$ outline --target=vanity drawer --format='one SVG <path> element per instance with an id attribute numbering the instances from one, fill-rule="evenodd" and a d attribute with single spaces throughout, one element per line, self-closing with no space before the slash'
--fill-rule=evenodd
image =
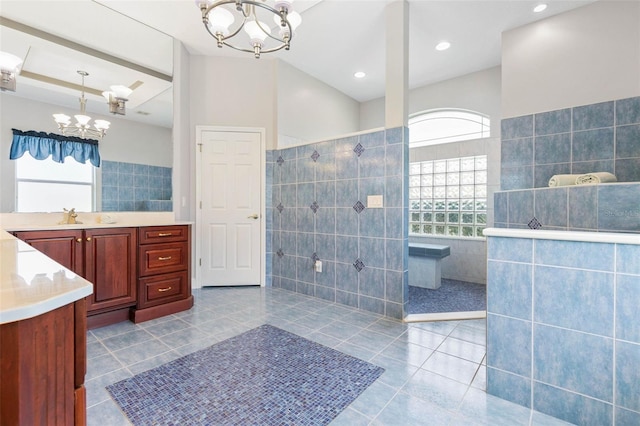
<path id="1" fill-rule="evenodd" d="M 187 242 L 179 243 L 157 244 L 144 246 L 140 246 L 139 251 L 139 276 L 145 276 L 179 271 L 188 269 L 189 248 Z"/>
<path id="2" fill-rule="evenodd" d="M 188 237 L 189 227 L 186 225 L 177 225 L 173 226 L 161 226 L 139 227 L 139 244 L 143 244 L 165 243 L 181 241 L 187 241 Z"/>
<path id="3" fill-rule="evenodd" d="M 185 299 L 188 295 L 188 280 L 187 271 L 158 275 L 139 279 L 139 292 L 140 296 L 138 302 L 138 309 L 164 304 L 171 301 Z"/>

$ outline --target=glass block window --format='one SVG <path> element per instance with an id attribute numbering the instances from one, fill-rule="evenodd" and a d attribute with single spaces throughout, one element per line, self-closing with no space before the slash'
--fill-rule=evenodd
<path id="1" fill-rule="evenodd" d="M 487 155 L 476 156 L 410 163 L 409 190 L 409 233 L 416 235 L 435 235 L 451 237 L 482 237 L 487 220 Z"/>
<path id="2" fill-rule="evenodd" d="M 424 112 L 416 115 L 410 118 L 408 122 L 410 130 L 410 147 L 419 147 L 472 139 L 485 138 L 490 136 L 490 120 L 488 116 L 477 112 L 458 109 L 440 109 Z"/>

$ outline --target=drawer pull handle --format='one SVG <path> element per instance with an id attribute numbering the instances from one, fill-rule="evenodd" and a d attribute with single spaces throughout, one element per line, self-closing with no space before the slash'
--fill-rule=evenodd
<path id="1" fill-rule="evenodd" d="M 173 257 L 172 256 L 168 256 L 166 257 L 158 257 L 158 260 L 161 261 L 169 260 Z"/>
<path id="2" fill-rule="evenodd" d="M 158 292 L 165 292 L 170 290 L 173 288 L 170 286 L 166 288 L 164 288 L 158 289 Z"/>
<path id="3" fill-rule="evenodd" d="M 91 237 L 87 237 L 86 240 L 87 241 L 89 242 L 93 239 Z"/>
<path id="4" fill-rule="evenodd" d="M 160 233 L 159 232 L 158 237 L 163 237 L 172 236 L 172 233 Z"/>
<path id="5" fill-rule="evenodd" d="M 78 238 L 75 240 L 79 243 L 83 242 L 82 241 L 82 238 Z"/>

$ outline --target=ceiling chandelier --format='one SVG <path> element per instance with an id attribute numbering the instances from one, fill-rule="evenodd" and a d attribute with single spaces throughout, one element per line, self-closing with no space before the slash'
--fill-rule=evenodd
<path id="1" fill-rule="evenodd" d="M 225 45 L 234 49 L 255 54 L 255 58 L 260 58 L 261 53 L 269 53 L 283 49 L 288 50 L 295 30 L 301 23 L 301 15 L 291 9 L 293 0 L 275 0 L 273 7 L 264 0 L 221 0 L 217 1 L 205 0 L 194 0 L 202 13 L 202 20 L 207 31 L 216 39 L 218 47 Z M 243 28 L 247 36 L 244 41 L 247 47 L 242 47 L 236 38 L 234 45 L 230 39 L 242 35 Z M 279 29 L 277 36 L 272 34 L 271 26 L 265 22 L 271 17 Z"/>
<path id="2" fill-rule="evenodd" d="M 105 120 L 95 120 L 92 128 L 90 124 L 91 118 L 85 114 L 86 100 L 84 90 L 84 78 L 89 75 L 86 71 L 77 70 L 77 73 L 82 76 L 82 90 L 80 100 L 80 113 L 74 116 L 76 123 L 72 126 L 70 116 L 63 114 L 53 114 L 54 119 L 58 126 L 59 131 L 66 136 L 75 136 L 83 138 L 95 138 L 102 139 L 110 125 L 110 122 Z"/>

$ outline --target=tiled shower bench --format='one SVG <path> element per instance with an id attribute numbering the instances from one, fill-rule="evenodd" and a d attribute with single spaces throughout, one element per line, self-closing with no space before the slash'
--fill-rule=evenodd
<path id="1" fill-rule="evenodd" d="M 409 243 L 409 285 L 422 288 L 437 289 L 441 286 L 441 267 L 440 263 L 441 259 L 450 255 L 450 247 L 441 245 L 413 243 Z"/>

